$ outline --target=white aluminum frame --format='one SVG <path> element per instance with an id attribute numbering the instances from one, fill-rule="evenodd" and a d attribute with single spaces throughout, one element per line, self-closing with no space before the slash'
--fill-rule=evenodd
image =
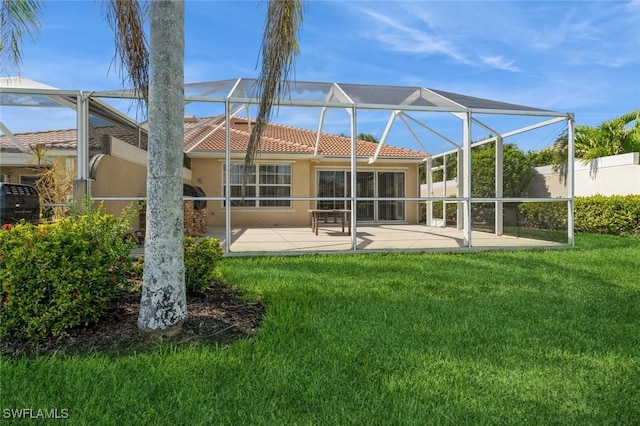
<path id="1" fill-rule="evenodd" d="M 345 109 L 350 114 L 351 142 L 351 156 L 350 160 L 352 189 L 357 187 L 357 115 L 359 110 L 386 110 L 392 112 L 375 155 L 368 159 L 370 163 L 375 162 L 386 141 L 390 128 L 398 116 L 425 152 L 429 179 L 435 168 L 431 167 L 432 156 L 427 152 L 424 145 L 409 127 L 406 119 L 411 120 L 438 137 L 453 145 L 454 149 L 435 156 L 458 152 L 458 168 L 458 197 L 452 200 L 458 202 L 458 228 L 462 229 L 466 247 L 472 248 L 471 231 L 471 202 L 490 202 L 496 204 L 496 234 L 502 234 L 501 210 L 503 202 L 520 200 L 502 198 L 502 140 L 507 137 L 566 120 L 568 129 L 569 160 L 573 159 L 574 147 L 574 114 L 518 106 L 485 100 L 486 107 L 467 107 L 458 102 L 464 99 L 472 99 L 481 106 L 484 100 L 452 94 L 457 101 L 448 98 L 447 93 L 429 89 L 386 86 L 358 86 L 363 90 L 372 89 L 398 90 L 412 93 L 399 104 L 367 102 L 358 102 L 351 97 L 346 86 L 335 83 L 303 82 L 290 82 L 292 88 L 309 86 L 326 88 L 326 98 L 322 101 L 311 99 L 281 99 L 276 102 L 281 106 L 316 107 L 321 108 L 318 133 L 322 130 L 326 109 L 331 108 Z M 90 195 L 88 163 L 88 118 L 93 103 L 97 103 L 102 111 L 107 110 L 123 122 L 140 126 L 135 121 L 99 100 L 101 98 L 135 98 L 134 92 L 121 90 L 96 92 L 87 92 L 80 90 L 31 89 L 15 87 L 0 87 L 0 106 L 6 95 L 21 95 L 42 96 L 76 110 L 78 138 L 77 149 L 78 163 L 76 180 L 86 195 Z M 247 109 L 258 104 L 258 97 L 244 93 L 236 93 L 241 87 L 246 89 L 253 80 L 239 79 L 217 82 L 197 83 L 198 87 L 212 86 L 210 90 L 195 96 L 185 95 L 185 104 L 194 102 L 223 103 L 225 114 L 226 197 L 209 197 L 205 199 L 226 201 L 225 218 L 226 253 L 230 254 L 231 230 L 231 210 L 230 171 L 231 162 L 230 139 L 230 119 L 238 113 L 242 107 Z M 471 148 L 494 140 L 496 143 L 496 184 L 496 197 L 488 199 L 471 198 Z M 461 118 L 463 141 L 459 144 L 408 114 L 413 111 L 446 113 Z M 476 114 L 523 116 L 548 118 L 541 122 L 500 134 L 479 120 Z M 535 201 L 567 201 L 568 215 L 568 245 L 574 245 L 573 224 L 574 192 L 573 161 L 568 161 L 568 172 L 567 177 L 568 197 L 560 199 L 536 199 Z M 472 144 L 471 128 L 472 122 L 496 135 Z M 351 251 L 357 251 L 357 234 L 356 211 L 351 209 Z M 427 197 L 418 197 L 416 201 L 428 203 L 427 217 L 432 218 L 432 202 L 444 198 L 432 196 L 430 191 Z M 217 86 L 231 87 L 225 95 L 212 96 Z M 357 191 L 353 190 L 350 199 L 353 206 L 357 205 Z M 0 129 L 11 138 L 11 131 L 0 121 Z M 419 99 L 432 105 L 412 104 Z M 317 197 L 297 197 L 301 199 L 317 200 Z M 314 155 L 318 155 L 318 138 Z M 432 182 L 428 180 L 427 184 L 430 189 Z M 522 201 L 534 201 L 528 198 Z"/>

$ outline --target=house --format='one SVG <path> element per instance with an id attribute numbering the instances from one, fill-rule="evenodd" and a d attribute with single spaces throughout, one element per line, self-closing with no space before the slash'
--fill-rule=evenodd
<path id="1" fill-rule="evenodd" d="M 258 148 L 258 155 L 248 180 L 243 198 L 242 191 L 244 159 L 252 122 L 243 118 L 232 118 L 230 128 L 230 196 L 237 198 L 232 201 L 232 227 L 309 226 L 309 209 L 350 209 L 350 200 L 342 199 L 351 195 L 351 138 L 271 123 L 267 127 Z M 417 202 L 392 199 L 418 197 L 419 166 L 426 155 L 422 152 L 386 145 L 382 147 L 374 164 L 369 164 L 368 159 L 375 154 L 379 144 L 359 139 L 357 143 L 357 165 L 356 188 L 357 196 L 373 198 L 357 202 L 357 221 L 365 223 L 417 223 L 419 216 Z M 109 197 L 145 197 L 146 174 L 146 137 L 135 138 L 115 126 L 91 127 L 89 141 L 91 194 L 94 198 Z M 225 227 L 225 116 L 199 118 L 185 117 L 185 157 L 184 182 L 203 189 L 208 201 L 208 227 Z M 56 163 L 64 166 L 72 179 L 76 155 L 76 129 L 14 134 L 15 140 L 0 134 L 0 173 L 7 182 L 34 183 L 39 168 Z M 46 161 L 39 165 L 34 164 L 34 155 L 23 148 L 33 150 L 36 146 L 45 147 Z M 115 212 L 121 210 L 128 201 L 108 201 L 108 208 Z M 310 200 L 316 197 L 329 198 L 325 200 Z"/>
<path id="2" fill-rule="evenodd" d="M 259 146 L 256 162 L 248 180 L 244 199 L 233 200 L 232 226 L 237 227 L 307 226 L 309 222 L 309 209 L 350 209 L 350 201 L 334 199 L 351 195 L 351 138 L 323 133 L 319 135 L 314 131 L 276 124 L 268 124 Z M 357 144 L 357 159 L 356 193 L 358 197 L 383 198 L 418 197 L 418 169 L 426 154 L 416 151 L 387 145 L 383 146 L 375 164 L 367 163 L 378 147 L 378 143 L 359 140 Z M 225 137 L 224 116 L 200 119 L 188 118 L 185 124 L 185 151 L 191 160 L 192 183 L 202 188 L 208 197 L 225 197 Z M 391 222 L 418 223 L 418 209 L 416 201 L 405 201 L 373 199 L 369 201 L 359 201 L 357 205 L 357 221 L 370 223 Z M 231 197 L 241 197 L 244 159 L 252 123 L 242 118 L 232 118 L 230 130 Z M 224 226 L 224 200 L 211 202 L 210 212 L 214 216 L 209 221 L 212 226 Z M 311 197 L 334 198 L 327 200 L 307 200 Z"/>
<path id="3" fill-rule="evenodd" d="M 237 238 L 251 228 L 305 227 L 310 225 L 310 210 L 348 210 L 350 237 L 344 249 L 373 248 L 368 237 L 388 226 L 398 231 L 396 224 L 414 225 L 420 221 L 419 209 L 423 208 L 428 231 L 434 233 L 433 204 L 444 200 L 444 196 L 433 189 L 439 161 L 452 153 L 458 157 L 458 183 L 455 196 L 456 218 L 455 235 L 442 236 L 439 244 L 468 249 L 486 244 L 485 235 L 474 238 L 473 220 L 474 202 L 496 211 L 490 232 L 499 238 L 505 235 L 504 202 L 532 202 L 536 199 L 505 199 L 498 183 L 494 199 L 477 199 L 472 196 L 471 151 L 475 146 L 496 143 L 495 182 L 502 182 L 504 171 L 502 146 L 506 139 L 554 125 L 566 125 L 570 131 L 574 126 L 572 114 L 529 107 L 417 86 L 392 86 L 321 82 L 289 81 L 288 91 L 278 102 L 279 106 L 293 112 L 302 108 L 319 113 L 317 132 L 273 123 L 269 125 L 259 145 L 257 162 L 248 175 L 247 185 L 243 186 L 243 164 L 246 146 L 253 124 L 250 119 L 257 106 L 256 79 L 233 79 L 185 84 L 185 108 L 202 118 L 186 117 L 185 122 L 183 181 L 202 192 L 207 203 L 206 222 L 209 227 L 223 228 L 226 251 L 244 251 L 247 247 L 230 250 Z M 103 200 L 110 211 L 145 197 L 146 165 L 146 131 L 143 125 L 110 105 L 109 100 L 136 99 L 135 92 L 121 90 L 94 92 L 36 87 L 32 82 L 0 79 L 0 105 L 10 107 L 61 107 L 72 110 L 78 127 L 75 157 L 55 156 L 65 170 L 77 169 L 73 181 L 73 199 L 77 204 L 87 193 L 95 200 Z M 22 135 L 15 135 L 0 121 L 0 129 L 5 135 L 0 146 L 0 172 L 8 179 L 28 179 L 25 159 L 28 150 Z M 325 116 L 348 115 L 349 134 L 356 134 L 360 124 L 387 117 L 387 123 L 379 143 L 326 134 L 324 130 Z M 573 185 L 569 185 L 569 194 L 552 201 L 567 203 L 567 244 L 573 245 Z M 389 146 L 399 136 L 420 146 L 420 151 Z M 427 196 L 419 194 L 419 174 L 423 160 L 427 186 Z M 450 150 L 440 153 L 430 152 L 432 139 Z M 61 154 L 64 144 L 48 144 L 49 151 Z M 393 123 L 401 124 L 404 133 L 397 134 Z M 358 231 L 371 224 L 380 225 L 363 233 Z M 494 240 L 489 244 L 512 244 L 504 238 L 499 243 Z M 237 117 L 244 109 L 247 119 Z M 573 143 L 569 130 L 569 147 Z"/>

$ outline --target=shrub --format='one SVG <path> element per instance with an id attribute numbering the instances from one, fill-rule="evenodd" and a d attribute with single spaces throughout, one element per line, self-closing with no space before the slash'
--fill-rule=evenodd
<path id="1" fill-rule="evenodd" d="M 574 231 L 579 232 L 585 232 L 633 236 L 640 236 L 640 195 L 614 196 L 603 196 L 598 195 L 587 197 L 575 197 Z M 543 229 L 560 230 L 566 230 L 567 211 L 566 202 L 534 202 L 532 203 L 522 203 L 519 208 L 521 213 L 526 217 L 527 227 Z"/>
<path id="2" fill-rule="evenodd" d="M 525 219 L 526 227 L 530 228 L 554 230 L 567 230 L 567 215 L 568 211 L 566 202 L 528 202 L 519 204 L 519 210 Z"/>
<path id="3" fill-rule="evenodd" d="M 621 235 L 635 236 L 640 237 L 640 195 L 614 196 L 607 197 L 598 195 L 590 197 L 576 197 L 575 202 L 575 224 L 574 229 L 578 232 L 586 232 Z"/>
<path id="4" fill-rule="evenodd" d="M 189 294 L 202 293 L 208 286 L 211 280 L 216 279 L 217 268 L 223 253 L 223 251 L 219 240 L 214 238 L 203 238 L 185 237 L 184 244 L 185 279 L 186 289 Z"/>
<path id="5" fill-rule="evenodd" d="M 186 236 L 184 241 L 185 284 L 187 293 L 192 294 L 204 293 L 211 280 L 217 278 L 218 266 L 223 254 L 223 251 L 219 240 L 214 238 L 197 238 Z M 142 255 L 134 265 L 133 269 L 138 278 L 142 278 L 143 274 L 144 260 Z"/>
<path id="6" fill-rule="evenodd" d="M 446 208 L 446 224 L 455 224 L 457 215 L 457 203 L 447 203 Z M 438 219 L 442 219 L 442 214 L 443 210 L 442 201 L 433 201 L 433 217 Z M 426 215 L 426 211 L 424 214 Z"/>
<path id="7" fill-rule="evenodd" d="M 119 217 L 102 213 L 100 208 L 92 212 L 88 204 L 79 214 L 62 218 L 51 224 L 36 225 L 21 223 L 7 229 L 0 230 L 0 272 L 2 309 L 0 315 L 0 337 L 25 337 L 30 339 L 63 335 L 69 328 L 97 321 L 121 287 L 127 285 L 127 274 L 131 263 L 128 256 L 133 244 L 127 237 L 131 220 L 126 214 Z"/>

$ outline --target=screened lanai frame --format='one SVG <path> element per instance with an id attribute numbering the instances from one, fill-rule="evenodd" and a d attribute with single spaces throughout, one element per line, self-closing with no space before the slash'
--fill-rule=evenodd
<path id="1" fill-rule="evenodd" d="M 505 198 L 498 187 L 502 180 L 502 141 L 507 137 L 563 121 L 567 122 L 568 158 L 573 158 L 574 123 L 572 114 L 528 107 L 420 87 L 392 86 L 290 81 L 287 96 L 277 102 L 282 107 L 320 108 L 318 134 L 323 130 L 325 112 L 329 109 L 344 109 L 350 114 L 351 146 L 351 187 L 356 188 L 357 170 L 356 143 L 358 111 L 371 110 L 390 111 L 390 117 L 376 153 L 368 159 L 373 164 L 386 141 L 387 131 L 398 117 L 402 120 L 412 112 L 422 112 L 450 114 L 461 120 L 462 140 L 457 143 L 442 135 L 428 123 L 417 123 L 432 134 L 451 142 L 455 147 L 449 153 L 455 151 L 459 157 L 458 192 L 457 197 L 405 197 L 394 199 L 385 198 L 385 201 L 416 201 L 427 205 L 427 218 L 431 218 L 433 201 L 455 202 L 458 206 L 458 228 L 463 231 L 464 248 L 474 249 L 472 241 L 471 207 L 473 203 L 492 203 L 496 208 L 496 212 L 501 211 L 503 203 L 534 202 L 567 202 L 567 245 L 573 245 L 573 162 L 568 160 L 567 187 L 567 198 Z M 238 197 L 231 197 L 230 184 L 231 157 L 230 144 L 230 119 L 242 109 L 248 111 L 258 103 L 255 80 L 240 78 L 185 85 L 185 104 L 200 103 L 216 103 L 224 105 L 226 135 L 225 152 L 226 188 L 224 197 L 208 197 L 204 199 L 225 201 L 225 253 L 230 254 L 232 202 Z M 1 88 L 2 101 L 10 94 L 17 94 L 52 97 L 59 96 L 75 97 L 78 134 L 78 182 L 88 192 L 88 184 L 82 185 L 88 178 L 87 138 L 86 133 L 89 110 L 96 107 L 110 109 L 100 98 L 115 98 L 130 99 L 135 98 L 133 91 L 121 90 L 91 92 Z M 496 143 L 496 196 L 491 198 L 471 198 L 471 148 L 489 142 Z M 500 134 L 480 119 L 486 115 L 540 117 L 540 122 Z M 358 251 L 356 209 L 351 209 L 351 251 Z M 472 123 L 495 135 L 472 143 L 471 135 Z M 429 186 L 432 182 L 432 160 L 445 153 L 434 155 L 425 151 L 425 163 Z M 358 200 L 377 201 L 377 197 L 358 197 L 356 191 L 351 191 L 350 197 L 339 198 L 350 201 L 355 206 Z M 292 201 L 319 201 L 327 198 L 312 196 L 281 198 Z M 502 235 L 502 215 L 495 213 L 495 234 Z M 115 110 L 113 117 L 119 117 L 131 124 L 132 120 Z M 417 137 L 412 133 L 418 144 L 424 149 Z"/>

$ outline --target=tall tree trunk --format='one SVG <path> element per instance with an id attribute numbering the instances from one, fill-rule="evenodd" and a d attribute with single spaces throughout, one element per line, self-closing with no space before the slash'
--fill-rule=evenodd
<path id="1" fill-rule="evenodd" d="M 151 1 L 150 12 L 150 65 L 148 114 L 149 130 L 147 193 L 147 223 L 145 240 L 144 279 L 138 323 L 139 328 L 145 331 L 170 334 L 179 330 L 187 316 L 184 274 L 183 249 L 183 191 L 182 187 L 184 92 L 184 2 L 180 0 Z"/>

